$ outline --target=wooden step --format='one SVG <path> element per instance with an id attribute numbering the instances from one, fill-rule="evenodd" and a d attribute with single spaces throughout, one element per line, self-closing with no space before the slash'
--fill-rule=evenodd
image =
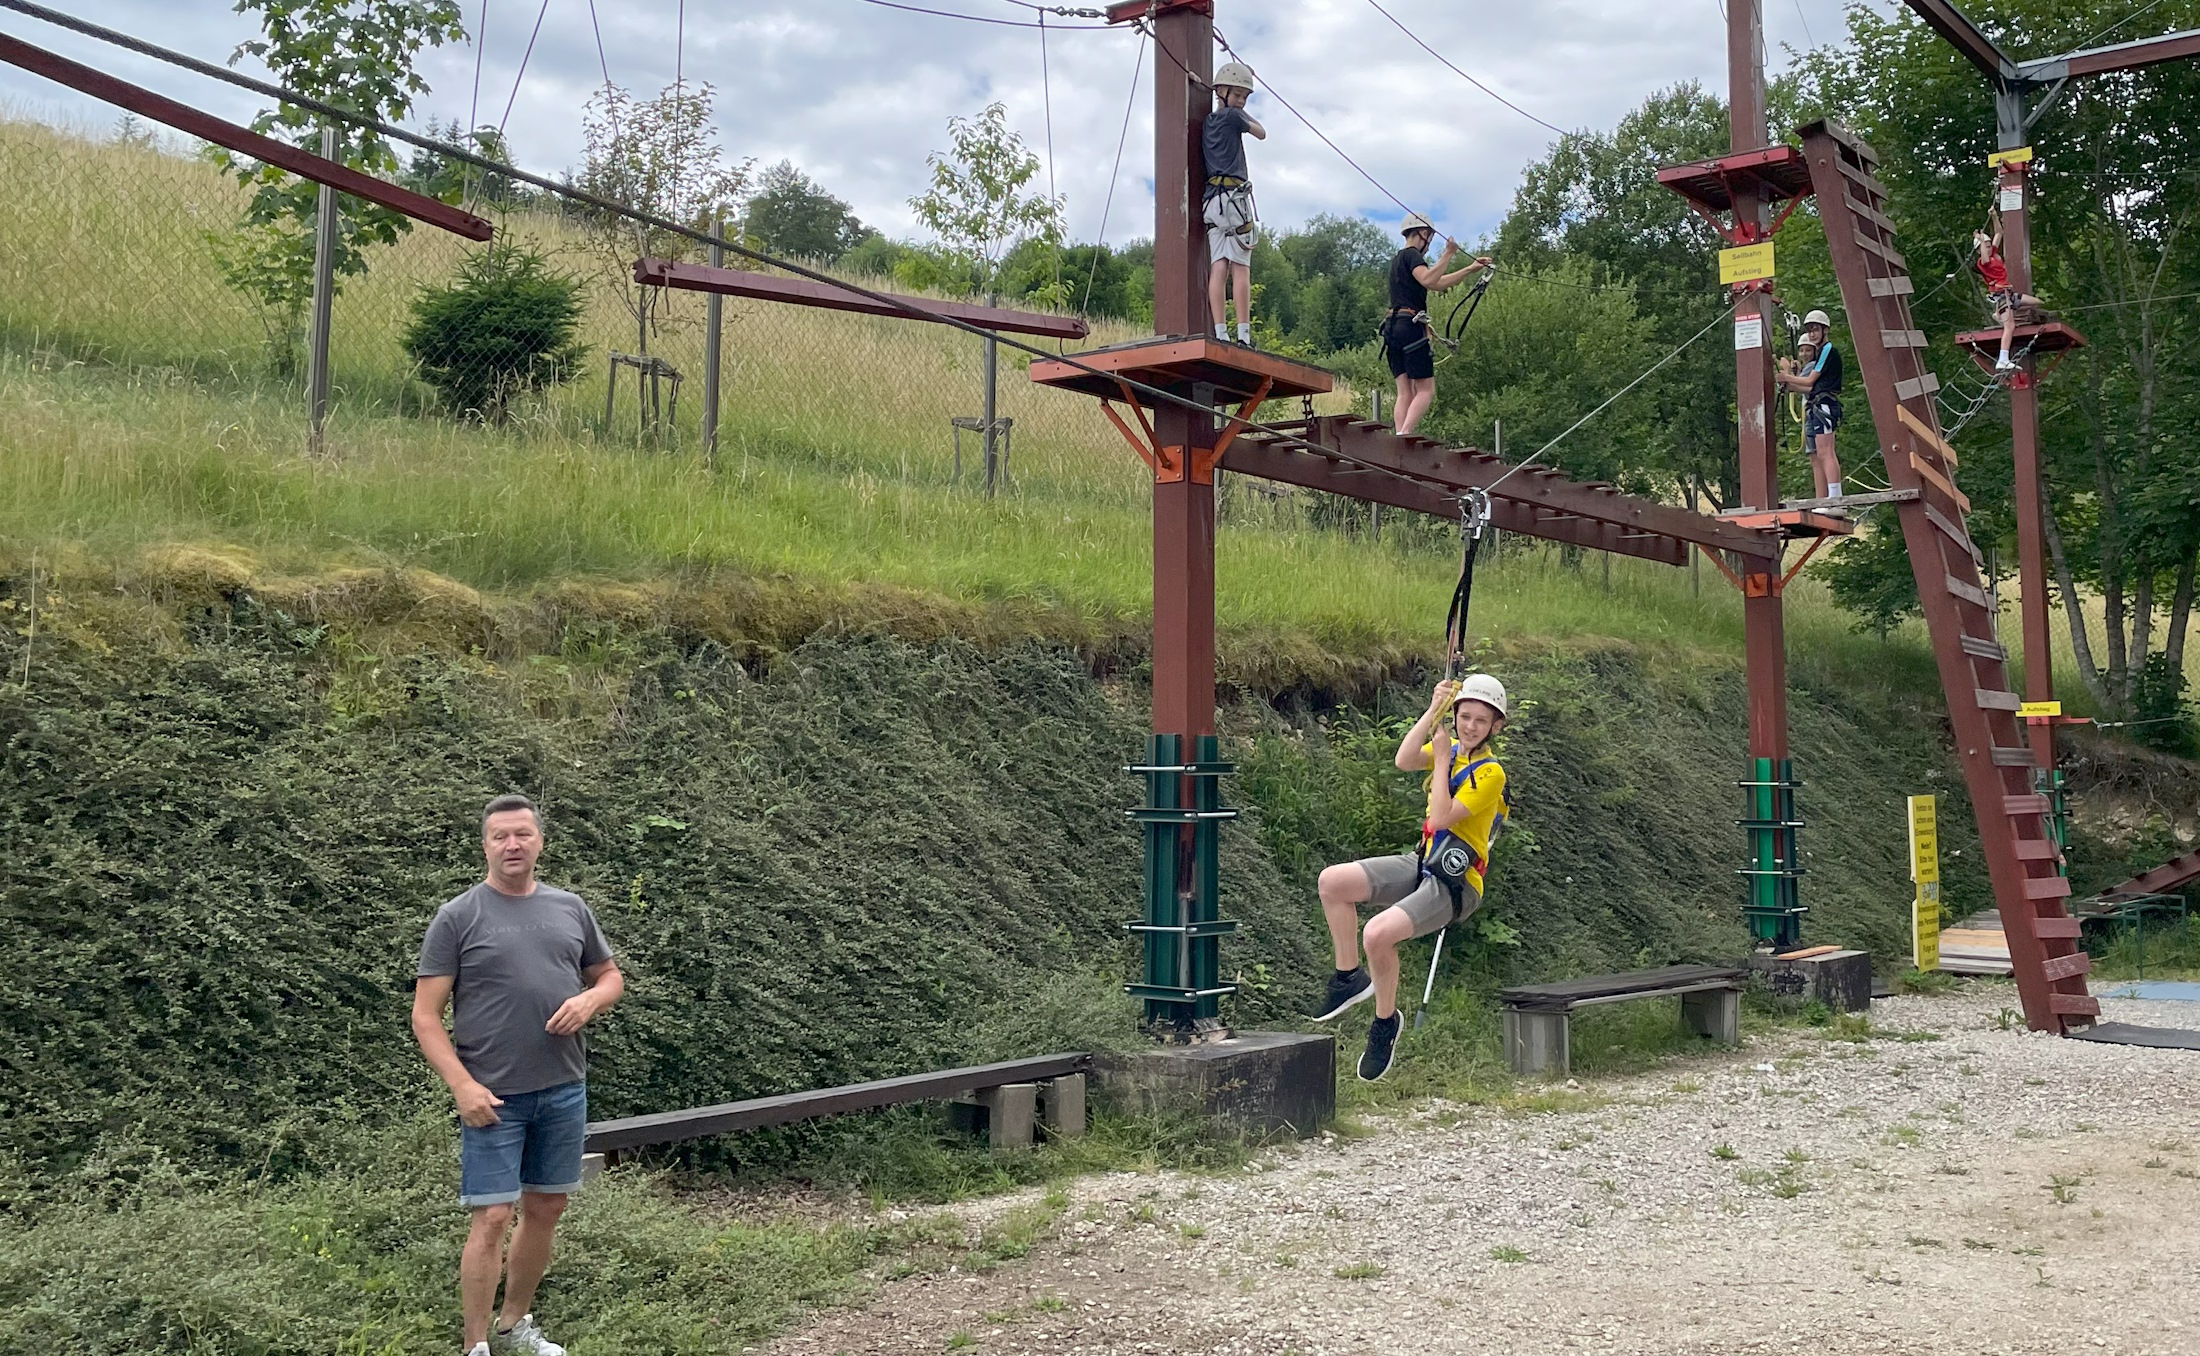
<path id="1" fill-rule="evenodd" d="M 2007 651 L 1998 641 L 1966 634 L 1958 639 L 1962 649 L 1971 656 L 1996 661 L 2007 661 Z"/>
<path id="2" fill-rule="evenodd" d="M 1944 578 L 1944 586 L 1951 595 L 1984 611 L 1991 613 L 1996 610 L 1992 598 L 1982 590 L 1969 583 L 1951 575 Z"/>
<path id="3" fill-rule="evenodd" d="M 1886 261 L 1893 269 L 1906 272 L 1906 258 L 1875 235 L 1862 229 L 1853 229 L 1852 233 L 1857 244 Z"/>
<path id="4" fill-rule="evenodd" d="M 2027 898 L 2036 901 L 2050 901 L 2070 897 L 2071 887 L 2067 878 L 2060 875 L 2028 877 L 2024 884 L 2024 892 Z"/>
<path id="5" fill-rule="evenodd" d="M 1883 330 L 1879 333 L 1883 347 L 1890 349 L 1912 348 L 1921 349 L 1929 346 L 1930 340 L 1923 332 L 1914 330 Z"/>
<path id="6" fill-rule="evenodd" d="M 1896 392 L 1900 400 L 1910 400 L 1937 392 L 1940 388 L 1940 384 L 1935 374 L 1928 370 L 1917 377 L 1896 381 Z"/>
<path id="7" fill-rule="evenodd" d="M 1984 570 L 1983 555 L 1968 535 L 1966 530 L 1950 519 L 1931 503 L 1920 505 L 1929 522 L 1946 537 L 1957 544 L 1968 554 L 1977 570 L 1983 575 Z"/>
<path id="8" fill-rule="evenodd" d="M 1912 451 L 1909 457 L 1910 467 L 1920 480 L 1936 489 L 1956 505 L 1958 511 L 1967 514 L 1971 511 L 1971 503 L 1941 469 Z"/>
<path id="9" fill-rule="evenodd" d="M 2043 977 L 2051 983 L 2089 973 L 2091 967 L 2090 956 L 2081 950 L 2068 955 L 2048 958 L 2042 966 Z"/>
<path id="10" fill-rule="evenodd" d="M 2057 855 L 2057 849 L 2050 840 L 2025 838 L 2014 839 L 2014 854 L 2019 860 L 2034 861 L 2053 861 Z"/>
<path id="11" fill-rule="evenodd" d="M 2004 812 L 2010 817 L 2020 817 L 2046 814 L 2050 807 L 2046 796 L 2039 794 L 2013 794 L 2004 796 Z"/>
<path id="12" fill-rule="evenodd" d="M 2034 935 L 2041 939 L 2078 939 L 2081 931 L 2080 920 L 2066 916 L 2038 918 L 2034 922 Z"/>
<path id="13" fill-rule="evenodd" d="M 2062 1016 L 2098 1016 L 2101 1010 L 2099 1000 L 2088 994 L 2050 993 L 2048 997 L 2050 1012 Z"/>
<path id="14" fill-rule="evenodd" d="M 1996 746 L 1990 750 L 1990 757 L 1993 765 L 2001 767 L 2018 767 L 2035 768 L 2039 765 L 2033 752 L 2029 747 L 2017 747 L 2013 748 Z"/>
<path id="15" fill-rule="evenodd" d="M 1914 294 L 1914 284 L 1908 276 L 1895 276 L 1884 278 L 1871 278 L 1867 280 L 1870 295 L 1876 298 Z"/>
<path id="16" fill-rule="evenodd" d="M 1976 705 L 1983 709 L 1991 710 L 2016 711 L 2021 707 L 2021 700 L 2015 693 L 1980 688 L 1974 690 L 1974 700 Z"/>

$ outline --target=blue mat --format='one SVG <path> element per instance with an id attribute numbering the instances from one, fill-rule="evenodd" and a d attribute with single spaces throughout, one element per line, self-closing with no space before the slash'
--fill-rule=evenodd
<path id="1" fill-rule="evenodd" d="M 2165 1001 L 2200 1002 L 2200 981 L 2141 981 L 2121 982 L 2100 988 L 2097 992 L 2103 997 Z"/>

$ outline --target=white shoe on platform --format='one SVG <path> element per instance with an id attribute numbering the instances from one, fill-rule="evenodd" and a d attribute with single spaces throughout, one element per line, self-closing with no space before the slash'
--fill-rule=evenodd
<path id="1" fill-rule="evenodd" d="M 565 1348 L 552 1342 L 536 1324 L 530 1312 L 522 1317 L 509 1331 L 492 1332 L 491 1347 L 499 1356 L 566 1356 Z"/>

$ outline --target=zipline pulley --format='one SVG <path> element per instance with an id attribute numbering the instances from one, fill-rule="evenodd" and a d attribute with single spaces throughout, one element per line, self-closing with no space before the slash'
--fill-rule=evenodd
<path id="1" fill-rule="evenodd" d="M 1485 490 L 1471 487 L 1459 497 L 1462 543 L 1462 565 L 1447 616 L 1446 629 L 1447 652 L 1446 677 L 1455 680 L 1460 677 L 1465 661 L 1466 636 L 1475 566 L 1480 544 L 1491 515 L 1490 498 Z"/>

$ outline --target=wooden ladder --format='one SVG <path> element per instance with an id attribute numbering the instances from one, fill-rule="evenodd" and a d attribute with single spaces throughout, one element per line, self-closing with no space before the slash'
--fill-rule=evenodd
<path id="1" fill-rule="evenodd" d="M 1925 363 L 1926 337 L 1912 326 L 1909 299 L 1915 289 L 1899 251 L 1873 149 L 1836 124 L 1822 120 L 1799 129 L 1890 487 L 1920 492 L 1897 509 L 1946 695 L 1947 706 L 2027 1023 L 2032 1029 L 2058 1032 L 2090 1025 L 2101 1010 L 2085 984 L 2091 960 L 2079 947 L 2079 922 L 2065 908 L 2070 889 L 2048 828 L 2049 801 L 2035 787 L 2036 763 L 2018 719 L 2020 701 L 2006 675 L 2006 653 L 1995 637 L 1993 602 L 1982 586 L 1980 553 L 1966 531 L 1969 504 L 1954 481 L 1958 457 L 1940 432 L 1933 395 L 1940 384 Z"/>

